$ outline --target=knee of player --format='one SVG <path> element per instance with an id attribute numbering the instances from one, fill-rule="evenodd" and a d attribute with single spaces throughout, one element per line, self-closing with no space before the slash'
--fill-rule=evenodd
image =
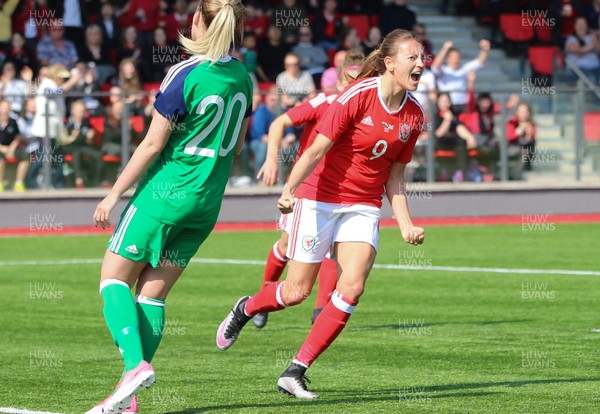
<path id="1" fill-rule="evenodd" d="M 354 281 L 338 283 L 337 290 L 345 297 L 353 301 L 357 301 L 364 292 L 365 285 L 364 281 L 356 280 Z"/>
<path id="2" fill-rule="evenodd" d="M 287 306 L 292 306 L 297 305 L 301 303 L 310 296 L 312 286 L 301 284 L 290 284 L 286 282 L 283 289 L 283 298 Z"/>

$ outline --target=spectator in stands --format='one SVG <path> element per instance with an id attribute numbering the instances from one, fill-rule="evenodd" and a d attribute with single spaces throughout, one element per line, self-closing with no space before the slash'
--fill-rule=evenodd
<path id="1" fill-rule="evenodd" d="M 245 32 L 252 32 L 256 35 L 257 41 L 262 41 L 267 37 L 267 33 L 269 24 L 269 18 L 265 16 L 262 7 L 255 2 L 251 1 L 246 4 L 246 18 L 244 22 L 244 28 Z"/>
<path id="2" fill-rule="evenodd" d="M 192 20 L 193 14 L 188 13 L 186 0 L 176 0 L 173 5 L 173 11 L 167 15 L 165 23 L 166 34 L 169 42 L 173 43 L 177 41 L 180 32 L 187 35 L 192 24 Z"/>
<path id="3" fill-rule="evenodd" d="M 271 88 L 268 93 L 265 99 L 265 103 L 260 105 L 253 115 L 250 131 L 250 137 L 249 148 L 254 157 L 254 171 L 252 177 L 253 182 L 256 182 L 256 178 L 260 169 L 264 163 L 266 157 L 268 132 L 271 124 L 280 111 L 277 90 L 276 88 Z"/>
<path id="4" fill-rule="evenodd" d="M 19 0 L 4 0 L 0 2 L 0 50 L 4 50 L 8 47 L 11 37 L 12 32 L 11 29 L 11 17 L 16 8 L 19 3 Z"/>
<path id="5" fill-rule="evenodd" d="M 4 191 L 4 180 L 6 160 L 15 157 L 15 151 L 19 142 L 19 130 L 16 120 L 11 117 L 10 103 L 4 99 L 0 99 L 0 192 Z"/>
<path id="6" fill-rule="evenodd" d="M 334 56 L 334 66 L 327 69 L 324 72 L 321 79 L 321 90 L 326 93 L 333 92 L 337 92 L 337 84 L 340 74 L 341 66 L 346 56 L 347 52 L 344 50 L 339 50 Z"/>
<path id="7" fill-rule="evenodd" d="M 168 40 L 166 32 L 162 27 L 157 27 L 154 31 L 154 37 L 152 45 L 149 46 L 143 55 L 142 74 L 145 82 L 161 82 L 170 68 L 181 61 L 180 48 L 170 43 Z"/>
<path id="8" fill-rule="evenodd" d="M 271 24 L 278 26 L 282 29 L 282 41 L 291 46 L 297 43 L 299 40 L 298 34 L 300 27 L 308 25 L 308 17 L 307 12 L 304 6 L 300 4 L 295 0 L 283 0 L 282 3 L 273 10 L 271 16 Z"/>
<path id="9" fill-rule="evenodd" d="M 255 78 L 256 78 L 256 73 L 258 62 L 258 56 L 256 48 L 257 44 L 257 40 L 256 36 L 254 32 L 248 32 L 244 35 L 242 47 L 240 51 L 242 55 L 244 65 L 249 74 Z"/>
<path id="10" fill-rule="evenodd" d="M 14 13 L 12 17 L 13 28 L 14 32 L 22 33 L 25 39 L 27 49 L 34 52 L 35 50 L 40 39 L 41 41 L 43 28 L 38 26 L 36 23 L 36 16 L 47 16 L 46 0 L 25 0 L 19 2 L 19 5 Z"/>
<path id="11" fill-rule="evenodd" d="M 258 48 L 258 59 L 257 74 L 260 81 L 267 82 L 275 82 L 278 75 L 280 73 L 285 69 L 283 64 L 285 56 L 290 50 L 289 46 L 281 41 L 282 32 L 280 28 L 274 25 L 270 25 L 268 31 L 268 35 L 267 39 L 259 43 Z"/>
<path id="12" fill-rule="evenodd" d="M 94 62 L 96 66 L 103 65 L 111 66 L 112 65 L 109 48 L 104 43 L 102 29 L 97 25 L 94 24 L 87 27 L 85 31 L 85 43 L 81 46 L 80 60 L 88 63 L 90 62 Z"/>
<path id="13" fill-rule="evenodd" d="M 531 108 L 527 102 L 521 102 L 516 106 L 516 111 L 514 116 L 510 118 L 506 126 L 506 134 L 508 142 L 508 155 L 512 158 L 518 157 L 520 169 L 515 173 L 510 175 L 515 179 L 520 179 L 520 174 L 521 170 L 529 171 L 532 167 L 531 157 L 535 149 L 536 126 L 533 120 L 533 114 Z"/>
<path id="14" fill-rule="evenodd" d="M 593 0 L 584 8 L 583 15 L 587 19 L 588 26 L 591 32 L 597 34 L 599 33 L 600 25 L 600 0 Z"/>
<path id="15" fill-rule="evenodd" d="M 350 27 L 346 32 L 342 45 L 343 50 L 352 50 L 357 51 L 363 53 L 364 51 L 361 40 L 356 29 Z"/>
<path id="16" fill-rule="evenodd" d="M 289 108 L 317 91 L 311 75 L 307 72 L 300 69 L 300 57 L 296 54 L 292 52 L 286 55 L 284 61 L 285 70 L 277 76 L 276 82 L 278 93 L 283 94 L 285 99 L 284 104 Z"/>
<path id="17" fill-rule="evenodd" d="M 64 39 L 65 28 L 60 24 L 55 24 L 49 27 L 48 33 L 37 46 L 37 57 L 41 64 L 41 65 L 46 66 L 56 64 L 61 64 L 70 69 L 78 60 L 78 54 L 75 45 L 71 41 Z"/>
<path id="18" fill-rule="evenodd" d="M 101 16 L 98 22 L 103 34 L 104 44 L 108 47 L 111 52 L 118 51 L 121 37 L 121 29 L 115 13 L 115 9 L 112 3 L 107 2 L 102 4 L 101 11 Z"/>
<path id="19" fill-rule="evenodd" d="M 35 113 L 35 98 L 28 98 L 24 104 L 22 110 L 17 119 L 17 123 L 19 130 L 19 141 L 15 153 L 15 157 L 18 162 L 17 166 L 15 183 L 13 189 L 17 192 L 21 192 L 25 191 L 26 187 L 30 187 L 28 177 L 28 174 L 31 158 L 41 145 L 41 140 L 32 135 L 32 130 L 33 120 Z M 36 187 L 33 184 L 31 187 Z"/>
<path id="20" fill-rule="evenodd" d="M 71 103 L 71 114 L 67 121 L 65 128 L 65 132 L 61 137 L 60 141 L 62 152 L 72 156 L 72 166 L 74 171 L 76 188 L 80 189 L 85 187 L 84 175 L 82 167 L 83 159 L 83 155 L 87 157 L 88 164 L 91 170 L 91 180 L 87 182 L 88 186 L 94 186 L 99 184 L 102 168 L 102 156 L 100 150 L 94 146 L 95 131 L 90 126 L 88 117 L 86 115 L 86 108 L 83 101 L 78 100 Z"/>
<path id="21" fill-rule="evenodd" d="M 138 34 L 140 46 L 145 48 L 152 44 L 153 34 L 154 29 L 159 26 L 159 22 L 161 9 L 159 0 L 129 0 L 121 10 L 120 14 L 126 14 L 129 20 L 132 22 L 136 29 Z"/>
<path id="22" fill-rule="evenodd" d="M 15 32 L 12 36 L 10 45 L 6 53 L 7 59 L 15 64 L 17 72 L 19 72 L 26 66 L 34 70 L 36 69 L 37 65 L 34 54 L 25 46 L 25 39 L 21 33 Z"/>
<path id="23" fill-rule="evenodd" d="M 321 78 L 329 59 L 327 55 L 321 47 L 317 46 L 312 43 L 312 30 L 308 25 L 299 29 L 298 34 L 300 42 L 291 50 L 299 56 L 301 69 L 307 71 L 313 78 L 315 85 L 320 84 Z"/>
<path id="24" fill-rule="evenodd" d="M 466 176 L 467 162 L 467 150 L 472 149 L 477 147 L 477 142 L 475 137 L 458 119 L 456 115 L 452 110 L 452 103 L 449 93 L 443 92 L 438 95 L 437 102 L 437 110 L 434 119 L 434 134 L 436 138 L 435 148 L 438 150 L 452 151 L 456 153 L 457 169 L 453 176 L 453 181 L 462 182 Z"/>
<path id="25" fill-rule="evenodd" d="M 600 77 L 600 61 L 598 54 L 600 51 L 600 43 L 597 36 L 589 31 L 587 21 L 585 17 L 578 17 L 575 21 L 574 30 L 574 34 L 568 37 L 565 45 L 566 59 L 575 65 L 596 85 Z"/>
<path id="26" fill-rule="evenodd" d="M 467 92 L 467 76 L 469 72 L 478 70 L 483 67 L 488 57 L 490 46 L 490 41 L 483 39 L 479 42 L 480 52 L 477 58 L 461 66 L 461 55 L 459 50 L 453 47 L 453 42 L 449 41 L 445 42 L 441 50 L 432 62 L 431 69 L 437 79 L 437 88 L 442 91 L 449 92 L 452 101 L 454 105 L 453 109 L 456 114 L 463 113 L 466 109 L 466 105 L 468 97 Z M 446 58 L 446 65 L 441 64 Z"/>
<path id="27" fill-rule="evenodd" d="M 137 68 L 133 59 L 129 58 L 125 58 L 120 62 L 118 73 L 118 85 L 125 96 L 125 103 L 130 105 L 130 114 L 134 114 L 140 110 L 142 106 L 142 102 L 143 98 L 140 77 Z"/>
<path id="28" fill-rule="evenodd" d="M 367 56 L 377 48 L 378 48 L 381 43 L 382 39 L 382 35 L 381 30 L 378 26 L 371 26 L 368 32 L 367 38 L 362 42 L 363 50 L 364 54 Z"/>
<path id="29" fill-rule="evenodd" d="M 124 108 L 124 100 L 115 100 L 108 108 L 103 137 L 101 151 L 103 155 L 120 156 L 122 148 L 122 124 Z M 136 133 L 130 125 L 129 131 L 130 135 L 130 154 L 132 154 L 135 149 L 135 143 L 137 142 L 138 138 Z"/>
<path id="30" fill-rule="evenodd" d="M 76 97 L 84 102 L 86 110 L 93 112 L 101 111 L 99 100 L 91 95 L 100 91 L 100 84 L 94 63 L 92 62 L 88 65 L 86 62 L 80 61 L 75 66 L 73 70 L 83 73 L 83 75 L 79 81 L 75 84 L 71 90 Z"/>
<path id="31" fill-rule="evenodd" d="M 417 20 L 414 12 L 407 7 L 406 0 L 395 0 L 391 3 L 383 7 L 379 15 L 379 26 L 384 37 L 393 30 L 396 29 L 412 30 Z"/>
<path id="32" fill-rule="evenodd" d="M 24 101 L 29 93 L 29 83 L 17 77 L 15 64 L 11 61 L 6 61 L 2 67 L 2 73 L 0 77 L 0 95 L 5 95 L 4 99 L 10 103 L 11 110 L 15 115 L 20 113 Z"/>
<path id="33" fill-rule="evenodd" d="M 62 172 L 62 157 L 57 148 L 57 140 L 63 131 L 66 106 L 64 94 L 75 86 L 84 74 L 79 71 L 69 72 L 63 64 L 54 64 L 42 69 L 39 77 L 41 81 L 37 89 L 35 101 L 36 107 L 32 130 L 32 135 L 40 139 L 48 138 L 48 142 L 44 141 L 44 145 L 36 151 L 36 160 L 31 167 L 31 173 L 34 180 L 43 162 L 52 162 L 52 183 L 55 188 L 64 187 L 64 178 Z"/>
<path id="34" fill-rule="evenodd" d="M 433 61 L 433 46 L 429 39 L 426 36 L 426 25 L 419 23 L 415 23 L 413 30 L 416 34 L 418 39 L 423 46 L 425 57 L 424 63 L 426 68 L 430 68 Z"/>
<path id="35" fill-rule="evenodd" d="M 340 37 L 344 34 L 345 26 L 337 9 L 337 0 L 325 0 L 323 7 L 323 10 L 316 15 L 313 22 L 315 41 L 328 53 L 332 50 L 336 50 L 340 47 L 342 40 Z"/>
<path id="36" fill-rule="evenodd" d="M 138 41 L 138 36 L 136 28 L 133 26 L 129 26 L 124 29 L 123 34 L 122 42 L 120 48 L 118 52 L 118 56 L 119 62 L 126 58 L 132 58 L 136 66 L 140 65 L 142 56 L 142 49 Z"/>

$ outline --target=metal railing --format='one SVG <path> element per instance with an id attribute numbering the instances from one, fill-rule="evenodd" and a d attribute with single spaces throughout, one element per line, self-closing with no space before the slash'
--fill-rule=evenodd
<path id="1" fill-rule="evenodd" d="M 558 105 L 569 101 L 575 118 L 574 126 L 575 178 L 578 182 L 582 177 L 581 165 L 584 159 L 585 142 L 583 137 L 584 127 L 585 93 L 591 91 L 600 96 L 600 90 L 584 80 L 579 82 L 577 87 L 554 87 L 549 94 L 522 96 L 523 99 L 538 103 L 546 100 L 550 102 L 548 114 L 553 114 L 556 119 L 560 111 Z M 509 181 L 509 167 L 508 142 L 506 138 L 506 126 L 510 115 L 506 105 L 511 94 L 516 91 L 498 88 L 497 90 L 485 90 L 491 93 L 495 101 L 500 107 L 500 113 L 496 115 L 498 136 L 497 137 L 499 156 L 496 166 L 499 172 L 497 178 L 501 181 Z M 436 181 L 436 167 L 438 163 L 436 156 L 436 141 L 433 121 L 435 117 L 435 102 L 429 102 L 428 109 L 429 120 L 427 125 L 428 139 L 425 145 L 425 180 L 431 183 Z M 125 103 L 121 121 L 121 170 L 131 157 L 130 146 L 132 139 L 130 135 L 130 118 L 132 114 L 132 108 Z M 64 93 L 59 99 L 95 98 L 99 100 L 101 107 L 105 106 L 101 101 L 111 95 L 108 91 L 89 94 Z M 45 162 L 42 167 L 43 181 L 46 188 L 50 188 L 52 172 L 50 163 Z M 50 131 L 50 99 L 46 99 L 46 131 Z M 50 138 L 47 133 L 43 138 L 43 147 L 50 148 Z M 135 95 L 146 98 L 151 94 L 147 92 L 143 92 Z M 120 98 L 125 99 L 130 96 L 123 93 Z M 538 131 L 538 140 L 543 137 Z M 565 125 L 560 125 L 563 130 L 563 136 Z M 264 95 L 268 92 L 260 92 Z M 26 97 L 34 97 L 33 94 Z"/>

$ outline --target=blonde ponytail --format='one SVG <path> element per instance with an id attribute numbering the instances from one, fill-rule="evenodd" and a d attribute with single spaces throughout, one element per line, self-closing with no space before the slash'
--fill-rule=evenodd
<path id="1" fill-rule="evenodd" d="M 179 36 L 179 41 L 185 50 L 192 55 L 202 55 L 202 60 L 209 61 L 213 63 L 228 55 L 230 50 L 236 43 L 241 41 L 243 26 L 244 7 L 240 0 L 201 0 L 198 11 L 201 13 L 201 18 L 206 30 L 194 40 L 186 37 L 180 33 Z"/>

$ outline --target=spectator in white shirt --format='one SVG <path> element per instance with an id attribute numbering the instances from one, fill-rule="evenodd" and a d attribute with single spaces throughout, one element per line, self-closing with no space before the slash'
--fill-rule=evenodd
<path id="1" fill-rule="evenodd" d="M 454 113 L 458 114 L 465 111 L 468 98 L 467 89 L 467 74 L 472 71 L 474 72 L 482 68 L 488 57 L 490 46 L 490 41 L 483 39 L 479 42 L 480 52 L 477 58 L 462 65 L 461 64 L 461 55 L 459 50 L 453 47 L 453 42 L 449 41 L 445 42 L 441 50 L 436 56 L 431 66 L 432 73 L 436 74 L 438 90 L 450 93 L 450 97 L 453 103 L 453 109 Z M 447 64 L 442 65 L 445 59 Z"/>

